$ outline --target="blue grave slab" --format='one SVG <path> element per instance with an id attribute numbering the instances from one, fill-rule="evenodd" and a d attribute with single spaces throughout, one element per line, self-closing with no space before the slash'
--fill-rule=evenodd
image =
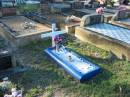
<path id="1" fill-rule="evenodd" d="M 101 68 L 97 65 L 93 63 L 86 58 L 85 58 L 82 56 L 72 51 L 67 49 L 68 48 L 61 47 L 59 51 L 56 51 L 55 48 L 48 48 L 44 50 L 46 54 L 59 64 L 60 66 L 64 68 L 65 72 L 66 71 L 73 76 L 73 77 L 81 82 L 82 82 L 89 79 L 93 77 L 99 73 L 101 72 Z"/>

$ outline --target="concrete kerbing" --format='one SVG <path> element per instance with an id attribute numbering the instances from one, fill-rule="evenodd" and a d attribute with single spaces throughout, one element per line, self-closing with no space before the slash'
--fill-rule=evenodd
<path id="1" fill-rule="evenodd" d="M 47 26 L 40 23 L 38 23 L 27 18 L 23 16 L 8 16 L 10 17 L 1 18 L 0 20 L 2 24 L 1 23 L 0 29 L 1 33 L 0 34 L 10 43 L 13 48 L 17 48 L 25 45 L 31 42 L 32 41 L 39 40 L 41 39 L 40 36 L 42 33 L 50 32 L 51 30 L 51 28 Z M 35 25 L 35 29 L 30 28 L 28 29 L 24 29 L 23 24 L 25 24 L 24 22 L 28 21 L 26 22 L 32 22 L 33 24 L 33 21 Z"/>
<path id="2" fill-rule="evenodd" d="M 102 22 L 100 23 L 104 22 L 104 16 L 103 15 L 95 14 L 89 14 L 91 15 L 86 15 L 82 17 L 80 25 L 82 27 L 93 24 L 93 23 L 97 23 Z"/>

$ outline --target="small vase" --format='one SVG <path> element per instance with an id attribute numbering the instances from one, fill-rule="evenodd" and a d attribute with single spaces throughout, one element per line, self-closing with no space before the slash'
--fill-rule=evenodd
<path id="1" fill-rule="evenodd" d="M 70 56 L 68 56 L 70 62 L 72 62 L 72 57 Z"/>
<path id="2" fill-rule="evenodd" d="M 56 51 L 59 52 L 59 44 L 56 44 Z"/>

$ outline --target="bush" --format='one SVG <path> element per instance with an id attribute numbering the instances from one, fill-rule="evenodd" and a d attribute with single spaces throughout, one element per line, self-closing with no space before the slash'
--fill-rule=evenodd
<path id="1" fill-rule="evenodd" d="M 35 88 L 30 90 L 29 90 L 25 97 L 37 97 L 38 91 L 39 90 Z"/>
<path id="2" fill-rule="evenodd" d="M 19 5 L 18 7 L 18 9 L 21 13 L 32 12 L 37 12 L 39 9 L 39 5 L 37 4 L 27 4 L 23 5 Z"/>
<path id="3" fill-rule="evenodd" d="M 1 86 L 0 89 L 0 97 L 3 97 L 4 95 L 4 93 Z"/>

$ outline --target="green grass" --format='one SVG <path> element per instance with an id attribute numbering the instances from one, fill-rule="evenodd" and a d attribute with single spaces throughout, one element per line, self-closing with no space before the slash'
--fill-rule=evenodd
<path id="1" fill-rule="evenodd" d="M 65 45 L 73 50 L 86 57 L 90 60 L 96 63 L 102 68 L 102 72 L 96 76 L 89 80 L 83 83 L 81 83 L 68 74 L 53 61 L 49 58 L 43 53 L 43 50 L 51 45 L 51 41 L 50 40 L 46 40 L 34 42 L 28 45 L 23 48 L 21 48 L 21 51 L 23 51 L 21 56 L 26 54 L 28 57 L 27 56 L 28 61 L 25 63 L 29 63 L 30 69 L 19 77 L 16 76 L 15 80 L 14 80 L 19 86 L 20 87 L 24 88 L 25 97 L 36 97 L 39 95 L 43 95 L 40 97 L 130 97 L 130 63 L 126 61 L 122 61 L 117 59 L 116 58 L 112 60 L 110 57 L 111 54 L 108 52 L 91 45 L 86 43 L 84 43 L 72 37 L 68 36 L 66 36 L 66 42 L 63 44 Z"/>
<path id="2" fill-rule="evenodd" d="M 16 8 L 21 12 L 36 12 L 40 9 L 40 5 L 36 4 L 26 4 L 22 5 L 20 5 Z"/>

